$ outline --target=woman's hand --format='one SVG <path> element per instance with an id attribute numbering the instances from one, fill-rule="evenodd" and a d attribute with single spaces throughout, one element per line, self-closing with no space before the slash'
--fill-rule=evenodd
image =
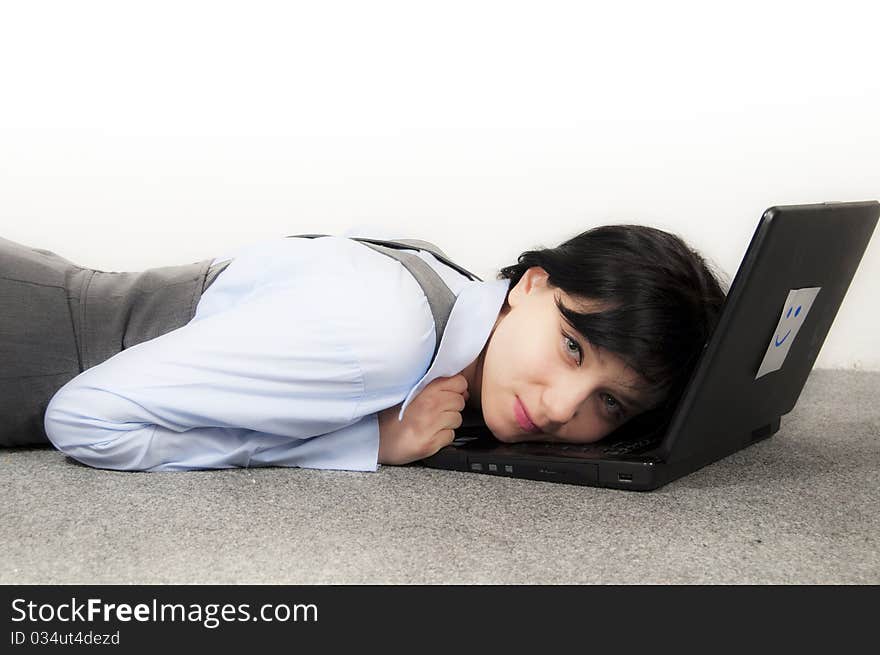
<path id="1" fill-rule="evenodd" d="M 469 397 L 466 379 L 462 374 L 451 377 L 439 377 L 429 383 L 409 404 L 402 421 L 397 420 L 402 403 L 381 411 L 378 415 L 380 436 L 378 463 L 396 465 L 406 464 L 430 456 L 453 441 L 455 437 L 454 430 L 462 425 L 461 413 Z"/>

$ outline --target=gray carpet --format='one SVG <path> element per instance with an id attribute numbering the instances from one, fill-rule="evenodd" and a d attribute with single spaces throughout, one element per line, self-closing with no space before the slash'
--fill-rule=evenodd
<path id="1" fill-rule="evenodd" d="M 50 449 L 0 449 L 0 583 L 255 583 L 259 584 L 682 583 L 880 583 L 880 372 L 814 370 L 798 402 L 775 436 L 655 491 L 640 493 L 436 470 L 419 466 L 381 467 L 376 474 L 295 469 L 247 469 L 177 473 L 128 473 L 90 469 Z"/>

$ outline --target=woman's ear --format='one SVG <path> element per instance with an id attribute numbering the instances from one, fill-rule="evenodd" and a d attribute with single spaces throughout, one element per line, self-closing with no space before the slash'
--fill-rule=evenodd
<path id="1" fill-rule="evenodd" d="M 524 277 L 528 276 L 529 280 L 529 287 L 538 286 L 547 286 L 549 275 L 546 270 L 539 266 L 533 266 L 528 269 L 524 275 Z"/>
<path id="2" fill-rule="evenodd" d="M 549 275 L 541 266 L 533 266 L 525 271 L 517 283 L 510 291 L 508 297 L 508 301 L 513 300 L 515 301 L 510 303 L 512 305 L 519 301 L 520 297 L 531 293 L 535 290 L 542 287 L 546 287 Z"/>

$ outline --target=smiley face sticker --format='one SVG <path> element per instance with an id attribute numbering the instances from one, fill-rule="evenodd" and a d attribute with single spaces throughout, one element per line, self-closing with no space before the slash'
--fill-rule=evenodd
<path id="1" fill-rule="evenodd" d="M 782 367 L 789 350 L 813 303 L 821 287 L 810 287 L 812 288 L 791 289 L 782 308 L 782 313 L 755 378 L 759 378 Z"/>

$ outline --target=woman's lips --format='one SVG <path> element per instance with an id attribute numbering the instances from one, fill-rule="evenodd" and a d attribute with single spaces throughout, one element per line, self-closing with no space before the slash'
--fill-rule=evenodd
<path id="1" fill-rule="evenodd" d="M 532 433 L 540 432 L 540 429 L 532 422 L 519 398 L 517 396 L 515 400 L 514 411 L 515 417 L 521 428 L 527 432 Z"/>

